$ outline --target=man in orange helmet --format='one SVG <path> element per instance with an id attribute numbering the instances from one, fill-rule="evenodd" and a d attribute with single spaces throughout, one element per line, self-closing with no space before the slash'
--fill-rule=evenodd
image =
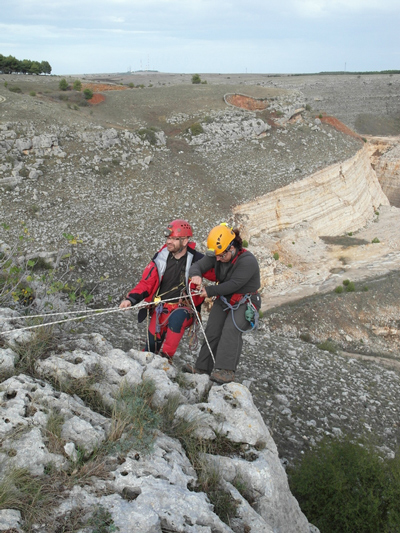
<path id="1" fill-rule="evenodd" d="M 195 243 L 189 241 L 193 234 L 190 224 L 186 220 L 178 219 L 171 222 L 165 231 L 166 243 L 154 256 L 143 272 L 142 277 L 138 284 L 132 289 L 121 303 L 119 308 L 128 308 L 144 300 L 150 303 L 158 303 L 151 307 L 151 318 L 148 330 L 147 341 L 145 349 L 171 360 L 186 329 L 192 325 L 194 318 L 194 313 L 187 296 L 189 289 L 189 267 L 204 256 L 195 249 Z M 194 305 L 199 309 L 205 298 L 194 295 L 193 299 Z M 147 310 L 143 307 L 138 313 L 138 321 L 142 322 L 146 318 Z M 209 279 L 215 279 L 212 274 L 206 275 Z"/>
<path id="2" fill-rule="evenodd" d="M 208 297 L 215 297 L 214 303 L 209 316 L 205 333 L 208 343 L 204 342 L 194 366 L 187 364 L 183 366 L 182 370 L 190 373 L 209 374 L 211 380 L 219 384 L 228 383 L 234 380 L 242 348 L 242 334 L 249 329 L 256 326 L 261 300 L 258 291 L 260 284 L 260 272 L 257 260 L 252 253 L 243 248 L 242 241 L 238 230 L 233 230 L 225 224 L 220 224 L 210 231 L 207 241 L 207 255 L 191 266 L 189 274 L 192 278 L 192 283 L 201 289 L 201 296 Z M 218 284 L 202 287 L 202 277 L 207 272 L 208 280 L 210 270 L 214 272 Z"/>

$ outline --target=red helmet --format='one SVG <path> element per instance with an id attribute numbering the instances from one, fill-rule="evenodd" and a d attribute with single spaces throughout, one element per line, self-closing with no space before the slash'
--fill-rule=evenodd
<path id="1" fill-rule="evenodd" d="M 187 221 L 181 219 L 177 219 L 168 224 L 167 228 L 164 233 L 166 237 L 182 238 L 189 237 L 193 237 L 192 229 L 190 225 Z"/>

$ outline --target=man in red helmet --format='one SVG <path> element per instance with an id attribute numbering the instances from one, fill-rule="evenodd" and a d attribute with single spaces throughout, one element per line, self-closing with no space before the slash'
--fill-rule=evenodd
<path id="1" fill-rule="evenodd" d="M 185 297 L 189 290 L 189 269 L 192 264 L 202 258 L 202 254 L 195 249 L 195 243 L 189 241 L 193 235 L 191 226 L 186 220 L 178 219 L 171 222 L 165 231 L 166 243 L 154 256 L 143 272 L 141 280 L 128 294 L 125 300 L 121 301 L 120 308 L 126 308 L 143 301 L 156 304 L 151 307 L 151 318 L 148 330 L 146 350 L 157 353 L 170 360 L 174 355 L 186 328 L 192 325 L 194 318 L 193 310 L 190 304 L 190 299 Z M 193 295 L 193 302 L 198 310 L 205 299 Z M 146 316 L 147 310 L 143 308 L 138 313 L 138 321 L 142 322 Z M 210 272 L 204 276 L 208 279 L 215 280 L 214 272 Z M 165 303 L 157 303 L 158 300 L 172 300 Z"/>

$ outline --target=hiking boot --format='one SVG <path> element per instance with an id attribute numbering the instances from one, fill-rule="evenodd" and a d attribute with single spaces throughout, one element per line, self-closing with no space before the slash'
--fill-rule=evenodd
<path id="1" fill-rule="evenodd" d="M 223 384 L 233 382 L 235 378 L 235 372 L 231 370 L 219 369 L 215 369 L 211 374 L 210 379 L 215 382 L 219 384 Z"/>
<path id="2" fill-rule="evenodd" d="M 182 371 L 182 372 L 194 374 L 209 374 L 204 370 L 202 370 L 197 368 L 190 364 L 184 364 L 181 369 Z"/>

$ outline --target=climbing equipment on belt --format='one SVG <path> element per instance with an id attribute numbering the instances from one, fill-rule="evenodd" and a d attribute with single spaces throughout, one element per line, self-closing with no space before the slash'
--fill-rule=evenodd
<path id="1" fill-rule="evenodd" d="M 251 294 L 245 294 L 241 299 L 232 304 L 227 300 L 225 296 L 220 296 L 221 301 L 227 306 L 222 310 L 224 311 L 231 310 L 232 314 L 232 320 L 235 326 L 240 332 L 245 333 L 250 332 L 257 329 L 258 327 L 259 314 L 258 310 L 251 300 Z M 245 313 L 245 319 L 249 322 L 251 326 L 251 330 L 243 330 L 237 325 L 235 320 L 234 313 L 240 306 L 247 302 L 247 306 Z"/>

